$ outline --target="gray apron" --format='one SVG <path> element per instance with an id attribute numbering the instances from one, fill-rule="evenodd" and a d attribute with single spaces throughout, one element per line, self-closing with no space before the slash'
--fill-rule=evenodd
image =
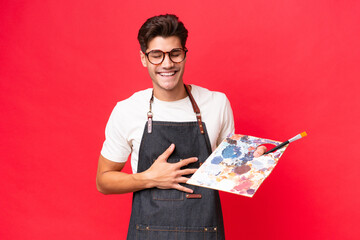
<path id="1" fill-rule="evenodd" d="M 193 194 L 187 193 L 173 189 L 162 189 L 154 188 L 141 190 L 133 193 L 132 211 L 127 238 L 129 240 L 138 239 L 136 240 L 152 239 L 157 240 L 210 239 L 224 239 L 224 230 L 222 214 L 219 195 L 217 191 L 185 184 L 185 186 L 194 190 Z M 201 120 L 200 112 L 188 86 L 184 86 L 192 103 L 198 121 L 191 122 L 172 122 L 152 121 L 151 105 L 153 97 L 150 101 L 150 109 L 141 142 L 139 152 L 138 172 L 142 172 L 148 169 L 158 157 L 169 147 L 171 143 L 175 143 L 175 149 L 171 156 L 168 158 L 168 162 L 175 163 L 183 159 L 191 157 L 198 157 L 199 161 L 195 163 L 190 164 L 185 168 L 198 168 L 201 163 L 204 162 L 211 152 L 210 143 L 205 124 Z"/>

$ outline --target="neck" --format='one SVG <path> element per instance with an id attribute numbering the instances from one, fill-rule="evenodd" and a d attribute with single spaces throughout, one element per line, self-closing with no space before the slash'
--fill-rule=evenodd
<path id="1" fill-rule="evenodd" d="M 154 86 L 154 96 L 158 99 L 162 101 L 176 101 L 187 97 L 187 93 L 183 84 L 180 85 L 180 86 L 171 90 L 168 90 L 160 88 Z"/>

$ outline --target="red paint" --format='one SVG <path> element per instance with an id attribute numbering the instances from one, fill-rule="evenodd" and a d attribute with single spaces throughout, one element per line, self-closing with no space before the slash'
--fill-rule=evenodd
<path id="1" fill-rule="evenodd" d="M 252 182 L 250 181 L 244 180 L 246 181 L 239 182 L 241 183 L 234 187 L 235 190 L 240 191 L 244 189 L 248 189 L 251 185 L 252 187 Z"/>

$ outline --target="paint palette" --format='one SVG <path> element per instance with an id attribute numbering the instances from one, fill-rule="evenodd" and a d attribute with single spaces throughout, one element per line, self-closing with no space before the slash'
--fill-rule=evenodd
<path id="1" fill-rule="evenodd" d="M 257 147 L 262 144 L 271 144 L 278 145 L 282 142 L 245 135 L 235 134 L 230 134 L 216 149 L 193 175 L 187 182 L 189 184 L 228 192 L 249 197 L 252 197 L 263 182 L 270 174 L 288 145 L 281 148 L 274 152 L 255 158 L 253 154 Z"/>

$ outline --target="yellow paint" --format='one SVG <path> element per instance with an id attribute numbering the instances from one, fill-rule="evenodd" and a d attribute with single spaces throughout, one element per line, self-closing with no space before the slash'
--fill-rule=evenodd
<path id="1" fill-rule="evenodd" d="M 299 135 L 301 135 L 301 137 L 303 137 L 307 136 L 307 133 L 305 132 L 303 132 Z"/>

